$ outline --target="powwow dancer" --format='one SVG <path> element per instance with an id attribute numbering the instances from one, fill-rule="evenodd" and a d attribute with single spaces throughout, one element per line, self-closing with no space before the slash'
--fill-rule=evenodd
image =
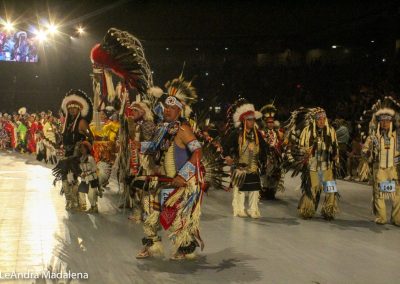
<path id="1" fill-rule="evenodd" d="M 169 181 L 166 187 L 158 186 L 151 194 L 149 214 L 144 223 L 144 231 L 146 236 L 143 240 L 143 249 L 138 253 L 137 258 L 145 258 L 163 253 L 161 239 L 158 233 L 161 224 L 165 230 L 170 229 L 169 237 L 174 245 L 175 251 L 171 259 L 178 260 L 193 258 L 196 247 L 200 246 L 203 248 L 203 242 L 200 236 L 199 228 L 203 190 L 201 186 L 202 178 L 200 163 L 202 155 L 200 145 L 187 121 L 189 115 L 191 111 L 189 104 L 196 102 L 197 96 L 195 91 L 190 82 L 185 81 L 182 76 L 166 84 L 167 96 L 161 98 L 163 111 L 163 120 L 158 125 L 152 141 L 137 144 L 140 148 L 142 153 L 153 153 L 161 165 L 160 174 Z"/>
<path id="2" fill-rule="evenodd" d="M 335 174 L 338 161 L 338 148 L 335 130 L 329 125 L 325 111 L 321 108 L 316 108 L 301 108 L 293 112 L 289 121 L 287 128 L 287 137 L 292 148 L 291 151 L 294 161 L 293 166 L 294 170 L 292 176 L 297 176 L 301 171 L 302 183 L 301 181 L 302 196 L 299 202 L 298 209 L 299 215 L 305 219 L 312 218 L 317 210 L 322 190 L 325 194 L 325 199 L 321 211 L 322 216 L 327 220 L 333 220 L 339 210 L 338 205 L 338 198 L 339 196 L 334 175 Z M 297 133 L 301 133 L 299 137 Z"/>
<path id="3" fill-rule="evenodd" d="M 263 137 L 268 147 L 267 157 L 265 165 L 265 175 L 262 176 L 262 190 L 260 193 L 263 199 L 275 199 L 275 195 L 277 191 L 284 192 L 284 181 L 285 171 L 283 165 L 283 154 L 285 146 L 284 139 L 284 130 L 279 128 L 279 122 L 275 118 L 277 110 L 273 103 L 264 106 L 260 109 L 263 119 L 262 123 L 263 125 L 262 131 Z"/>
<path id="4" fill-rule="evenodd" d="M 235 169 L 232 175 L 233 197 L 232 204 L 234 216 L 243 217 L 260 218 L 259 206 L 258 208 L 260 189 L 261 191 L 260 172 L 263 162 L 263 157 L 266 158 L 267 146 L 261 134 L 256 125 L 255 120 L 261 118 L 261 113 L 255 110 L 254 105 L 246 102 L 240 102 L 233 114 L 234 129 L 223 144 L 223 152 L 228 165 L 234 165 Z M 245 209 L 245 195 L 247 191 L 249 196 L 248 203 L 249 207 L 247 211 Z"/>
<path id="5" fill-rule="evenodd" d="M 375 221 L 378 225 L 387 223 L 386 205 L 384 200 L 388 199 L 392 202 L 391 223 L 400 227 L 400 201 L 399 172 L 400 143 L 399 145 L 400 134 L 398 130 L 400 117 L 399 113 L 400 109 L 400 104 L 391 97 L 386 97 L 382 100 L 379 100 L 372 108 L 372 117 L 369 124 L 369 135 L 365 142 L 362 151 L 367 158 L 372 162 L 373 188 L 372 204 L 373 212 L 376 217 Z"/>
<path id="6" fill-rule="evenodd" d="M 146 102 L 136 101 L 129 106 L 127 113 L 127 118 L 129 133 L 130 163 L 130 175 L 129 188 L 130 198 L 132 202 L 132 215 L 128 218 L 137 222 L 142 222 L 144 213 L 143 200 L 146 198 L 145 193 L 142 189 L 143 185 L 143 181 L 139 177 L 154 174 L 154 163 L 151 155 L 145 155 L 140 153 L 139 149 L 135 148 L 134 142 L 143 142 L 151 140 L 154 133 L 155 127 L 153 120 L 153 114 Z"/>
<path id="7" fill-rule="evenodd" d="M 119 185 L 122 185 L 122 196 L 124 203 L 120 207 L 124 208 L 127 204 L 126 199 L 129 195 L 129 189 L 131 181 L 131 158 L 132 152 L 130 148 L 130 142 L 128 123 L 126 110 L 130 104 L 129 92 L 132 91 L 139 97 L 145 97 L 147 91 L 153 84 L 151 71 L 145 57 L 143 48 L 139 40 L 129 33 L 114 28 L 108 30 L 102 42 L 94 46 L 91 52 L 91 58 L 93 65 L 93 84 L 95 105 L 97 109 L 103 103 L 115 105 L 115 109 L 119 111 L 119 125 L 118 142 L 119 148 L 116 161 L 117 175 Z M 123 80 L 114 90 L 112 74 Z"/>
<path id="8" fill-rule="evenodd" d="M 65 193 L 66 203 L 66 209 L 78 209 L 79 205 L 78 200 L 78 182 L 77 178 L 80 173 L 79 164 L 79 150 L 78 148 L 79 142 L 85 141 L 86 139 L 91 141 L 93 137 L 90 131 L 89 127 L 93 114 L 93 106 L 91 100 L 83 91 L 77 90 L 72 90 L 67 93 L 62 102 L 61 108 L 65 116 L 65 120 L 62 133 L 63 137 L 63 141 L 62 142 L 65 153 L 65 158 L 59 161 L 55 168 L 53 170 L 53 175 L 55 175 L 57 180 L 62 180 L 62 189 L 61 193 Z M 82 207 L 87 205 L 81 204 Z"/>

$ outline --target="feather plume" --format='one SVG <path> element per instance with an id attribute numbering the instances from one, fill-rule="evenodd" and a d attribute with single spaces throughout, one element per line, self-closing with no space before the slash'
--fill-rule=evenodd
<path id="1" fill-rule="evenodd" d="M 159 87 L 152 87 L 148 90 L 147 94 L 156 98 L 161 98 L 161 97 L 164 93 L 162 89 Z"/>
<path id="2" fill-rule="evenodd" d="M 136 37 L 129 33 L 115 28 L 110 28 L 101 43 L 94 46 L 91 52 L 91 59 L 94 65 L 112 70 L 112 72 L 124 80 L 129 87 L 137 89 L 140 94 L 145 94 L 148 89 L 153 85 L 153 80 L 151 70 L 146 58 L 142 44 Z"/>
<path id="3" fill-rule="evenodd" d="M 183 103 L 187 105 L 191 105 L 197 102 L 197 94 L 195 89 L 192 85 L 192 82 L 185 81 L 185 79 L 181 76 L 177 78 L 176 78 L 171 81 L 168 81 L 165 85 L 165 87 L 169 96 L 174 96 L 180 100 Z"/>
<path id="4" fill-rule="evenodd" d="M 25 107 L 21 107 L 18 111 L 18 114 L 23 115 L 25 115 L 27 113 L 27 109 Z"/>

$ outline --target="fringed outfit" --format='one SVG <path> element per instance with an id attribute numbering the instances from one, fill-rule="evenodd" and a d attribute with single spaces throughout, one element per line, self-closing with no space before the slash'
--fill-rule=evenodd
<path id="1" fill-rule="evenodd" d="M 285 190 L 284 183 L 285 171 L 283 167 L 283 134 L 280 130 L 272 129 L 266 129 L 261 133 L 263 133 L 263 137 L 269 149 L 267 156 L 267 160 L 265 164 L 265 175 L 262 176 L 262 189 L 261 194 L 262 198 L 269 199 L 275 199 L 275 194 L 279 191 L 283 192 Z"/>
<path id="2" fill-rule="evenodd" d="M 366 141 L 363 148 L 363 153 L 371 153 L 373 164 L 373 198 L 372 200 L 373 212 L 376 217 L 375 223 L 385 224 L 387 219 L 385 199 L 390 200 L 392 204 L 391 221 L 394 225 L 400 226 L 400 189 L 397 169 L 400 156 L 399 134 L 395 131 L 386 131 L 380 130 L 374 135 L 369 136 Z"/>
<path id="3" fill-rule="evenodd" d="M 93 152 L 94 158 L 96 162 L 103 161 L 108 163 L 113 164 L 115 160 L 116 146 L 116 141 L 120 126 L 119 122 L 109 120 L 108 122 L 101 126 L 100 130 L 97 129 L 95 125 L 91 125 L 91 130 L 94 136 L 93 147 Z"/>
<path id="4" fill-rule="evenodd" d="M 156 140 L 142 145 L 142 153 L 149 151 L 156 151 L 158 156 L 161 152 L 161 176 L 166 178 L 171 179 L 179 175 L 183 177 L 187 183 L 186 187 L 172 188 L 156 179 L 150 184 L 151 192 L 145 204 L 145 212 L 148 214 L 144 223 L 144 231 L 146 236 L 143 240 L 143 244 L 147 247 L 152 254 L 156 254 L 160 252 L 161 244 L 157 243 L 162 239 L 157 235 L 161 224 L 165 230 L 170 230 L 169 236 L 177 252 L 184 255 L 188 255 L 194 252 L 196 247 L 203 244 L 200 234 L 199 226 L 201 211 L 202 190 L 200 185 L 201 173 L 199 172 L 200 160 L 197 165 L 193 165 L 190 161 L 191 153 L 201 149 L 199 142 L 195 140 L 186 145 L 186 148 L 180 148 L 175 142 L 175 136 L 180 127 L 180 123 L 176 122 L 169 124 L 163 124 L 158 129 L 156 133 Z"/>
<path id="5" fill-rule="evenodd" d="M 49 121 L 46 121 L 46 122 L 43 127 L 43 132 L 44 138 L 42 141 L 45 151 L 46 162 L 51 162 L 49 163 L 53 164 L 57 163 L 57 142 L 56 135 L 57 129 L 56 125 Z"/>
<path id="6" fill-rule="evenodd" d="M 231 180 L 231 185 L 233 189 L 233 197 L 232 204 L 234 216 L 245 217 L 248 215 L 253 218 L 260 218 L 260 213 L 258 205 L 261 188 L 260 174 L 261 174 L 262 165 L 266 159 L 266 154 L 267 146 L 261 134 L 255 125 L 249 129 L 246 128 L 247 120 L 254 120 L 261 117 L 261 113 L 255 110 L 254 105 L 250 104 L 245 101 L 236 102 L 235 110 L 233 113 L 233 120 L 235 128 L 231 133 L 223 144 L 223 150 L 224 156 L 233 159 L 234 163 Z M 248 208 L 246 213 L 244 204 L 246 191 L 248 194 Z"/>
<path id="7" fill-rule="evenodd" d="M 302 183 L 303 193 L 298 206 L 298 210 L 301 217 L 306 218 L 312 218 L 317 210 L 321 193 L 325 191 L 325 199 L 322 206 L 321 213 L 324 218 L 330 220 L 334 218 L 339 211 L 338 202 L 338 191 L 333 187 L 336 187 L 333 170 L 334 164 L 338 156 L 338 148 L 335 130 L 328 125 L 321 129 L 316 127 L 314 121 L 314 125 L 306 127 L 301 134 L 299 144 L 305 151 L 309 151 L 308 164 L 309 175 L 308 180 Z"/>
<path id="8" fill-rule="evenodd" d="M 247 215 L 247 214 L 254 217 L 259 217 L 260 213 L 258 205 L 259 201 L 259 193 L 261 189 L 260 172 L 262 161 L 262 157 L 266 157 L 266 145 L 259 131 L 255 129 L 248 131 L 234 131 L 227 142 L 224 146 L 224 154 L 232 157 L 237 161 L 232 176 L 233 197 L 232 201 L 233 215 L 243 217 Z M 246 191 L 248 194 L 248 208 L 246 212 L 245 208 L 245 201 Z"/>
<path id="9" fill-rule="evenodd" d="M 71 90 L 66 95 L 63 100 L 61 108 L 66 118 L 63 126 L 62 137 L 62 141 L 65 152 L 64 161 L 59 161 L 52 173 L 59 179 L 61 175 L 62 186 L 62 191 L 65 195 L 66 201 L 66 210 L 79 208 L 78 189 L 79 161 L 75 161 L 79 155 L 78 152 L 78 143 L 83 141 L 86 139 L 86 135 L 81 133 L 79 127 L 81 120 L 85 120 L 88 125 L 91 121 L 93 116 L 93 105 L 91 101 L 84 92 L 77 90 Z M 71 117 L 68 112 L 68 108 L 76 108 L 80 111 L 75 117 Z M 59 175 L 54 173 L 59 171 Z M 62 166 L 64 165 L 70 165 L 68 166 Z M 78 170 L 76 168 L 78 164 Z"/>
<path id="10" fill-rule="evenodd" d="M 155 127 L 154 123 L 152 121 L 142 120 L 136 122 L 132 119 L 128 117 L 129 145 L 130 154 L 129 158 L 130 178 L 131 181 L 129 185 L 129 200 L 127 200 L 132 206 L 133 215 L 129 218 L 141 223 L 143 219 L 143 214 L 149 214 L 146 210 L 147 206 L 144 206 L 143 201 L 149 199 L 148 192 L 144 191 L 141 177 L 150 175 L 154 173 L 155 164 L 151 155 L 141 154 L 139 150 L 134 147 L 133 142 L 143 142 L 151 140 L 154 133 Z M 123 195 L 128 197 L 128 193 Z"/>
<path id="11" fill-rule="evenodd" d="M 91 206 L 90 211 L 92 213 L 97 213 L 98 211 L 97 205 L 98 189 L 99 184 L 96 169 L 96 162 L 91 155 L 80 156 L 80 164 L 79 164 L 81 171 L 80 178 L 81 176 L 81 181 L 79 185 L 79 192 L 80 206 L 86 207 L 86 198 L 85 194 L 87 194 Z"/>
<path id="12" fill-rule="evenodd" d="M 22 152 L 26 151 L 27 143 L 27 134 L 28 130 L 25 124 L 20 121 L 17 121 L 17 125 L 18 125 L 16 129 L 17 137 L 17 149 Z"/>
<path id="13" fill-rule="evenodd" d="M 285 171 L 283 167 L 283 155 L 284 145 L 283 141 L 284 131 L 279 128 L 279 121 L 275 120 L 275 116 L 278 110 L 272 102 L 263 106 L 260 110 L 263 116 L 262 121 L 262 128 L 261 132 L 269 150 L 267 153 L 267 157 L 264 170 L 265 174 L 261 177 L 262 183 L 262 190 L 260 193 L 262 198 L 270 200 L 275 199 L 275 195 L 277 191 L 285 191 L 284 184 Z"/>

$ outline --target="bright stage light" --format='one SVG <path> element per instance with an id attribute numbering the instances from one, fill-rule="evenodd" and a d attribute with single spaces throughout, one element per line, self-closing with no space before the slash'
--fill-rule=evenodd
<path id="1" fill-rule="evenodd" d="M 8 32 L 12 31 L 14 28 L 14 27 L 13 23 L 7 21 L 7 22 L 4 23 L 4 29 Z"/>
<path id="2" fill-rule="evenodd" d="M 78 27 L 77 29 L 77 33 L 80 35 L 82 35 L 85 31 L 83 27 Z"/>
<path id="3" fill-rule="evenodd" d="M 50 34 L 56 34 L 58 31 L 58 29 L 56 25 L 52 24 L 51 24 L 49 25 L 48 25 L 47 29 Z"/>
<path id="4" fill-rule="evenodd" d="M 36 38 L 39 42 L 43 42 L 47 40 L 47 32 L 42 30 L 38 30 L 36 33 Z"/>

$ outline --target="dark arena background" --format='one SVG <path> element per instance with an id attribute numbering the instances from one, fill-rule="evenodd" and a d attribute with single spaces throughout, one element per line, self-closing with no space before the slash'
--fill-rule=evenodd
<path id="1" fill-rule="evenodd" d="M 400 185 L 400 1 L 316 1 L 249 1 L 43 0 L 0 0 L 0 283 L 319 283 L 400 283 Z"/>
<path id="2" fill-rule="evenodd" d="M 195 77 L 196 86 L 205 102 L 214 97 L 219 105 L 243 96 L 260 106 L 267 99 L 275 99 L 277 105 L 284 110 L 283 116 L 288 116 L 289 110 L 295 106 L 317 104 L 328 107 L 330 114 L 352 119 L 358 116 L 361 108 L 360 99 L 369 103 L 371 92 L 398 92 L 399 69 L 398 8 L 396 1 L 329 1 L 311 1 L 306 5 L 301 1 L 243 1 L 224 1 L 217 3 L 213 1 L 174 1 L 167 3 L 163 1 L 70 1 L 23 1 L 5 1 L 4 7 L 14 19 L 23 27 L 44 19 L 54 18 L 54 23 L 60 25 L 61 33 L 39 46 L 39 62 L 35 64 L 4 62 L 0 65 L 2 77 L 0 88 L 0 111 L 8 111 L 29 104 L 31 110 L 48 109 L 57 110 L 60 99 L 70 88 L 80 88 L 88 92 L 92 89 L 90 79 L 91 65 L 89 55 L 90 48 L 101 39 L 108 28 L 113 26 L 129 31 L 142 40 L 149 62 L 154 72 L 155 84 L 162 85 L 170 78 L 180 73 L 184 62 L 186 62 L 185 75 L 189 78 Z M 75 29 L 80 25 L 85 26 L 85 35 L 77 36 Z M 329 102 L 335 100 L 334 106 Z"/>

